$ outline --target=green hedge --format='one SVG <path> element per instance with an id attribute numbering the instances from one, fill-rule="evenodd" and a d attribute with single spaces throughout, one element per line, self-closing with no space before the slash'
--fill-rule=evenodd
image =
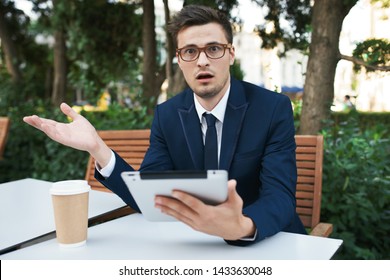
<path id="1" fill-rule="evenodd" d="M 337 112 L 332 112 L 332 119 L 337 126 L 345 122 L 348 122 L 351 118 L 355 119 L 355 123 L 362 131 L 369 130 L 375 126 L 380 125 L 386 128 L 390 128 L 390 112 L 364 112 L 352 111 L 347 113 Z M 387 136 L 390 136 L 389 134 L 390 130 L 389 129 L 385 129 L 387 132 Z"/>
<path id="2" fill-rule="evenodd" d="M 321 220 L 333 223 L 334 231 L 331 237 L 345 240 L 340 250 L 334 258 L 343 259 L 390 259 L 390 148 L 389 127 L 377 121 L 370 126 L 361 123 L 361 115 L 352 114 L 337 123 L 332 122 L 322 131 L 325 141 L 323 171 L 323 192 L 321 216 Z M 360 128 L 366 126 L 365 130 Z"/>

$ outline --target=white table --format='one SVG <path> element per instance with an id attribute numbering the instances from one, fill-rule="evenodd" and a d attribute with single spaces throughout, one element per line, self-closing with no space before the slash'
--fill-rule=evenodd
<path id="1" fill-rule="evenodd" d="M 92 260 L 103 259 L 122 260 L 126 259 L 149 260 L 159 259 L 164 260 L 253 260 L 261 259 L 272 260 L 285 260 L 296 259 L 307 260 L 312 259 L 319 260 L 330 259 L 342 244 L 342 240 L 281 232 L 256 244 L 244 247 L 228 246 L 224 241 L 217 237 L 211 236 L 197 232 L 179 222 L 150 222 L 146 220 L 139 214 L 133 214 L 89 228 L 87 245 L 76 248 L 61 248 L 55 239 L 47 241 L 0 256 L 0 259 L 57 259 Z"/>
<path id="2" fill-rule="evenodd" d="M 1 184 L 0 185 L 0 250 L 19 244 L 46 234 L 55 231 L 55 225 L 51 197 L 49 191 L 52 183 L 45 181 L 33 179 L 25 179 Z M 91 190 L 89 200 L 89 218 L 123 207 L 126 204 L 115 194 Z"/>

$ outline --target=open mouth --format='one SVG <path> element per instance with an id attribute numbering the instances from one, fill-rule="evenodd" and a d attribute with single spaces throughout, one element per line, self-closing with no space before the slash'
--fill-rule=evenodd
<path id="1" fill-rule="evenodd" d="M 204 73 L 205 74 L 201 74 L 197 75 L 196 79 L 199 80 L 206 80 L 210 79 L 214 77 L 212 74 Z"/>

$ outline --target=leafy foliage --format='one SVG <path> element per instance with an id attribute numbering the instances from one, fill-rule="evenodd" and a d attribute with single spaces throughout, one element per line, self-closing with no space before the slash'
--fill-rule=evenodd
<path id="1" fill-rule="evenodd" d="M 259 25 L 255 28 L 262 40 L 262 48 L 271 49 L 277 46 L 279 42 L 283 42 L 285 47 L 285 51 L 294 48 L 305 50 L 307 48 L 309 43 L 310 38 L 309 35 L 311 19 L 311 9 L 310 0 L 286 0 L 282 1 L 268 0 L 253 0 L 259 5 L 266 8 L 266 13 L 265 17 L 266 23 L 263 25 Z M 268 27 L 272 25 L 272 29 Z"/>
<path id="2" fill-rule="evenodd" d="M 12 1 L 2 1 L 0 4 L 0 16 L 4 16 L 3 20 L 5 25 L 4 29 L 9 33 L 10 37 L 9 39 L 13 42 L 14 52 L 14 56 L 12 58 L 18 69 L 23 72 L 21 82 L 26 84 L 30 82 L 32 78 L 43 85 L 45 84 L 45 76 L 48 65 L 46 59 L 48 53 L 46 48 L 35 43 L 35 34 L 31 28 L 31 19 L 21 10 L 17 9 Z M 3 59 L 5 54 L 3 48 L 0 47 L 0 80 L 9 79 Z M 44 90 L 40 90 L 41 97 L 44 97 Z M 4 96 L 7 91 L 1 91 L 0 94 Z"/>
<path id="3" fill-rule="evenodd" d="M 244 76 L 244 72 L 242 71 L 240 61 L 236 59 L 232 66 L 230 68 L 230 72 L 233 77 L 239 80 L 243 80 Z"/>
<path id="4" fill-rule="evenodd" d="M 379 124 L 364 131 L 360 130 L 357 117 L 352 115 L 348 121 L 336 126 L 332 123 L 322 133 L 325 139 L 323 178 L 322 220 L 334 223 L 334 231 L 331 237 L 343 239 L 344 243 L 340 252 L 335 257 L 342 259 L 389 259 L 390 255 L 390 210 L 390 140 L 386 135 L 390 134 L 385 126 Z"/>
<path id="5" fill-rule="evenodd" d="M 378 4 L 381 6 L 379 7 L 385 8 L 389 8 L 390 6 L 390 0 L 371 0 L 371 3 L 374 4 Z"/>
<path id="6" fill-rule="evenodd" d="M 27 101 L 36 98 L 44 98 L 45 96 L 44 74 L 40 72 L 41 68 L 37 65 L 33 63 L 28 63 L 29 67 L 25 70 L 23 81 L 20 83 L 12 83 L 8 73 L 6 73 L 5 69 L 0 69 L 0 115 L 7 115 L 8 112 L 12 107 L 17 106 L 23 101 Z"/>
<path id="7" fill-rule="evenodd" d="M 141 58 L 139 54 L 142 40 L 142 16 L 139 12 L 140 1 L 96 1 L 56 0 L 54 6 L 47 0 L 33 0 L 33 9 L 39 16 L 32 26 L 31 30 L 38 34 L 46 36 L 46 39 L 49 43 L 54 30 L 58 29 L 63 30 L 66 40 L 68 90 L 81 92 L 85 99 L 93 100 L 110 81 L 122 81 L 135 78 L 139 75 Z M 51 51 L 50 45 L 45 45 L 46 49 Z M 50 58 L 50 54 L 45 57 Z"/>
<path id="8" fill-rule="evenodd" d="M 374 66 L 390 66 L 390 41 L 387 39 L 370 39 L 365 41 L 364 41 L 357 44 L 353 52 L 353 56 L 363 61 L 369 65 Z M 357 73 L 361 70 L 361 66 L 357 64 L 354 64 L 354 69 Z M 364 68 L 368 71 L 376 71 L 368 67 Z"/>
<path id="9" fill-rule="evenodd" d="M 2 10 L 1 13 L 5 15 L 4 19 L 6 20 L 6 23 L 10 33 L 12 33 L 12 40 L 17 44 L 15 44 L 18 49 L 19 54 L 27 44 L 31 43 L 32 38 L 28 35 L 28 27 L 30 23 L 30 19 L 25 15 L 23 11 L 16 8 L 14 2 L 7 0 L 2 0 L 0 6 Z M 0 51 L 1 53 L 1 48 Z"/>
<path id="10" fill-rule="evenodd" d="M 203 5 L 218 9 L 225 13 L 229 17 L 233 20 L 239 20 L 237 19 L 231 18 L 231 16 L 230 11 L 235 7 L 237 7 L 239 1 L 235 0 L 211 0 L 213 1 L 207 0 L 185 0 L 183 4 L 183 6 L 190 5 L 190 4 Z"/>
<path id="11" fill-rule="evenodd" d="M 113 80 L 119 80 L 128 75 L 128 69 L 139 64 L 138 50 L 140 46 L 141 38 L 141 16 L 135 12 L 139 5 L 134 5 L 119 3 L 115 3 L 96 1 L 92 6 L 90 2 L 83 1 L 77 2 L 75 13 L 68 32 L 70 48 L 68 52 L 69 58 L 73 63 L 71 70 L 72 81 L 77 82 L 77 75 L 81 75 L 99 84 L 104 85 Z"/>

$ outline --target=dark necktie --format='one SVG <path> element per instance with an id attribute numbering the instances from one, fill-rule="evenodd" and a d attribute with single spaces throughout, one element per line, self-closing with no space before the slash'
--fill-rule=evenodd
<path id="1" fill-rule="evenodd" d="M 204 164 L 205 170 L 219 169 L 218 168 L 218 148 L 217 135 L 215 126 L 216 118 L 211 114 L 204 113 L 203 116 L 205 117 L 207 124 L 207 128 L 205 140 L 204 153 Z"/>

